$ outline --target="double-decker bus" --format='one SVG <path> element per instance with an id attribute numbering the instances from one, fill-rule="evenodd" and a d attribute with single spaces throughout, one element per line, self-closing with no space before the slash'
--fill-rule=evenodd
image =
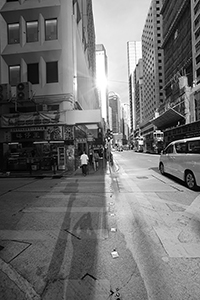
<path id="1" fill-rule="evenodd" d="M 144 150 L 144 137 L 142 136 L 138 136 L 135 138 L 134 145 L 134 150 L 137 152 L 143 152 Z"/>
<path id="2" fill-rule="evenodd" d="M 152 153 L 154 153 L 159 154 L 163 149 L 164 145 L 163 141 L 164 139 L 164 133 L 160 130 L 155 130 L 145 135 L 145 144 L 144 149 L 145 147 L 145 152 Z"/>
<path id="3" fill-rule="evenodd" d="M 175 140 L 192 137 L 195 137 L 200 136 L 200 121 L 196 121 L 188 124 L 178 126 L 170 129 L 166 129 L 164 132 L 164 145 L 165 147 L 171 142 Z"/>
<path id="4" fill-rule="evenodd" d="M 155 130 L 153 134 L 153 153 L 158 153 L 158 154 L 163 150 L 164 144 L 164 133 L 160 130 Z"/>

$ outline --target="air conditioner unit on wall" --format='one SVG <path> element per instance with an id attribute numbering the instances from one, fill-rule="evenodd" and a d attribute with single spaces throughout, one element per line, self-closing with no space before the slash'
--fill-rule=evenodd
<path id="1" fill-rule="evenodd" d="M 18 83 L 16 88 L 16 92 L 17 100 L 22 101 L 24 101 L 31 100 L 33 96 L 32 89 L 32 84 L 29 82 L 20 82 L 22 83 Z"/>
<path id="2" fill-rule="evenodd" d="M 0 102 L 6 102 L 10 101 L 12 96 L 11 93 L 11 85 L 9 84 L 0 84 Z"/>

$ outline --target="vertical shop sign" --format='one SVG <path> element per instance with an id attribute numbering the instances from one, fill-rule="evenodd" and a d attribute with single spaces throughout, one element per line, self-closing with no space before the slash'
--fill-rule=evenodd
<path id="1" fill-rule="evenodd" d="M 70 141 L 68 140 L 74 140 L 74 128 L 71 126 L 64 126 L 64 140 Z"/>

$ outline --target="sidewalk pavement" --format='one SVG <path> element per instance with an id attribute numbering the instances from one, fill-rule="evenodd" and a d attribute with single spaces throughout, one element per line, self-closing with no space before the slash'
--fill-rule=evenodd
<path id="1" fill-rule="evenodd" d="M 30 283 L 18 273 L 12 265 L 12 264 L 6 262 L 0 257 L 0 299 L 11 300 L 11 295 L 15 295 L 13 299 L 19 299 L 24 300 L 29 299 L 40 300 L 43 298 L 38 294 L 37 294 Z M 17 172 L 1 173 L 0 174 L 0 178 L 42 178 L 46 177 L 50 179 L 51 178 L 59 178 L 63 177 L 76 176 L 82 178 L 82 169 L 78 167 L 78 169 L 72 172 L 64 171 L 60 170 L 56 171 L 55 175 L 53 171 L 33 171 L 31 175 L 30 173 L 25 171 Z M 89 172 L 88 177 L 103 176 L 106 172 L 114 170 L 114 166 L 110 166 L 107 161 L 104 166 L 102 164 L 96 172 L 91 165 L 89 168 Z M 2 246 L 0 244 L 0 251 L 2 250 Z"/>
<path id="2" fill-rule="evenodd" d="M 82 175 L 82 170 L 79 166 L 79 168 L 73 171 L 60 170 L 56 170 L 55 172 L 51 170 L 42 170 L 32 171 L 31 175 L 28 171 L 14 171 L 4 172 L 0 173 L 0 178 L 42 178 L 46 177 L 53 178 L 57 178 L 73 176 Z M 96 171 L 94 171 L 93 167 L 90 166 L 89 169 L 89 174 L 95 175 L 96 174 L 100 175 L 107 171 L 107 165 L 104 166 L 100 166 L 100 168 Z"/>

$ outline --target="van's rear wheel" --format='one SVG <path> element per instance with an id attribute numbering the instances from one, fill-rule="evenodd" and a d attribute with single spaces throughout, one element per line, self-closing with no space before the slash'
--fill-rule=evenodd
<path id="1" fill-rule="evenodd" d="M 185 175 L 185 183 L 188 188 L 192 190 L 195 190 L 196 188 L 196 181 L 194 175 L 191 171 L 187 171 Z"/>
<path id="2" fill-rule="evenodd" d="M 160 163 L 159 168 L 161 174 L 164 175 L 165 173 L 164 164 L 162 163 Z"/>

